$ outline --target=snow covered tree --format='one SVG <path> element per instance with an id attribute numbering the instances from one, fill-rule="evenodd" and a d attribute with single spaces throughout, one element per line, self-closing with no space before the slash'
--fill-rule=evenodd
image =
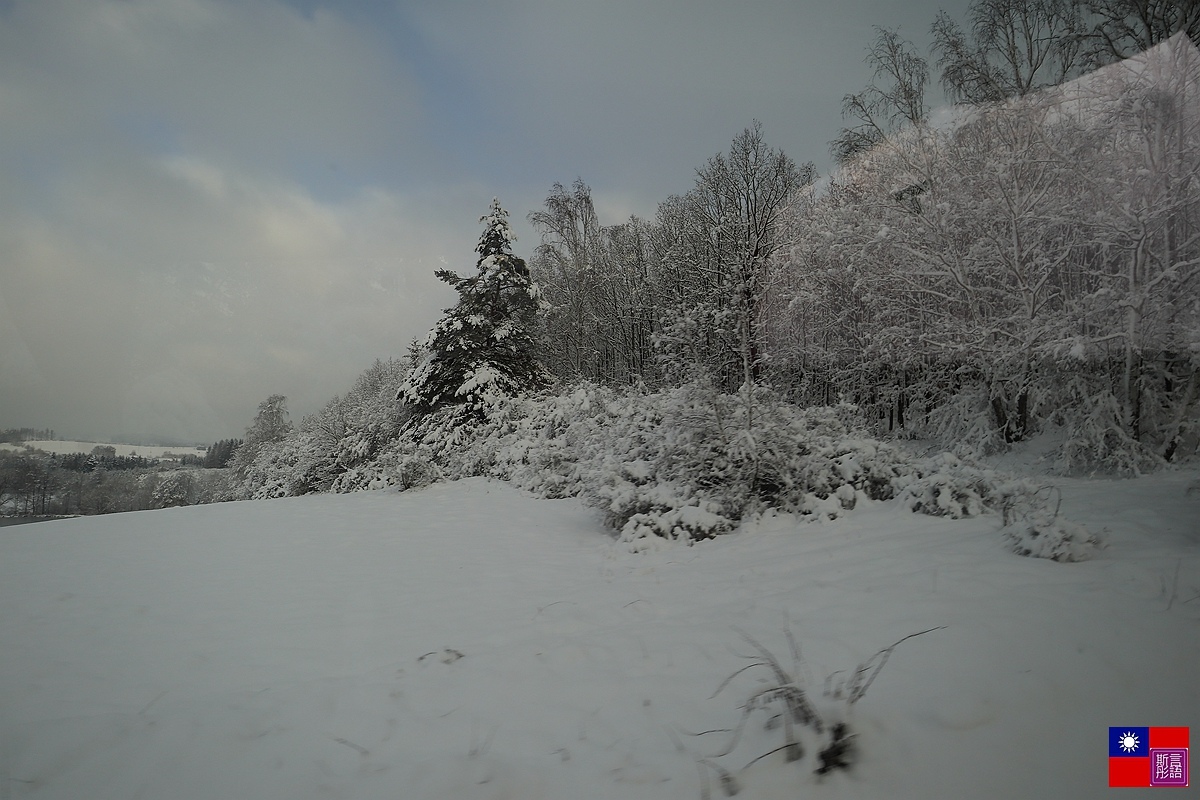
<path id="1" fill-rule="evenodd" d="M 1079 303 L 1084 326 L 1074 342 L 1076 353 L 1087 361 L 1098 361 L 1115 379 L 1106 389 L 1116 403 L 1120 431 L 1136 440 L 1159 447 L 1161 456 L 1173 458 L 1185 429 L 1196 424 L 1194 412 L 1200 360 L 1194 355 L 1200 304 L 1196 301 L 1200 278 L 1200 115 L 1196 111 L 1195 92 L 1200 83 L 1200 53 L 1181 32 L 1143 54 L 1098 71 L 1091 80 L 1068 87 L 1067 97 L 1095 119 L 1096 129 L 1103 132 L 1096 154 L 1081 172 L 1093 191 L 1109 199 L 1088 221 L 1090 237 L 1098 244 L 1090 270 L 1092 279 Z"/>
<path id="2" fill-rule="evenodd" d="M 229 462 L 230 467 L 239 480 L 244 478 L 248 469 L 263 449 L 282 441 L 292 432 L 293 427 L 290 421 L 286 404 L 286 396 L 275 394 L 260 403 L 253 423 L 246 431 L 244 442 L 235 452 Z"/>
<path id="3" fill-rule="evenodd" d="M 556 183 L 543 208 L 528 215 L 529 222 L 540 232 L 542 240 L 531 260 L 531 270 L 550 307 L 544 324 L 545 364 L 556 376 L 569 380 L 581 378 L 619 385 L 647 377 L 653 366 L 651 341 L 655 322 L 655 295 L 651 286 L 650 229 L 648 223 L 633 216 L 625 224 L 601 226 L 593 205 L 590 188 L 578 178 L 569 190 Z"/>
<path id="4" fill-rule="evenodd" d="M 663 305 L 665 319 L 657 336 L 668 373 L 687 363 L 715 378 L 724 391 L 759 381 L 762 374 L 761 346 L 757 312 L 764 293 L 763 279 L 769 263 L 781 246 L 780 219 L 791 194 L 816 181 L 816 170 L 811 162 L 798 166 L 787 155 L 766 145 L 759 121 L 733 139 L 728 155 L 719 153 L 697 172 L 696 187 L 683 197 L 671 197 L 660 206 L 658 218 L 667 241 L 663 283 L 668 295 Z"/>
<path id="5" fill-rule="evenodd" d="M 434 273 L 459 293 L 458 305 L 447 310 L 426 339 L 425 353 L 397 394 L 418 417 L 446 407 L 459 406 L 474 416 L 499 404 L 504 398 L 545 387 L 551 379 L 537 357 L 537 326 L 543 298 L 523 259 L 512 254 L 511 245 L 515 238 L 508 224 L 508 213 L 493 199 L 489 214 L 481 218 L 485 226 L 476 249 L 479 256 L 476 275 L 465 278 L 445 269 Z"/>
<path id="6" fill-rule="evenodd" d="M 763 325 L 772 372 L 790 382 L 789 397 L 806 403 L 844 396 L 893 429 L 916 422 L 917 431 L 974 452 L 1001 449 L 1054 424 L 1062 435 L 1059 468 L 1136 472 L 1195 448 L 1200 318 L 1200 121 L 1193 98 L 1200 81 L 1200 55 L 1181 33 L 1150 52 L 1055 88 L 960 112 L 943 127 L 907 129 L 842 167 L 825 192 L 796 198 L 785 222 L 790 245 L 774 263 Z"/>
<path id="7" fill-rule="evenodd" d="M 317 491 L 328 491 L 336 479 L 347 470 L 373 458 L 396 437 L 401 421 L 396 413 L 397 393 L 409 371 L 407 361 L 396 359 L 378 360 L 355 380 L 353 387 L 344 395 L 332 398 L 319 412 L 304 418 L 299 428 L 296 446 L 299 453 L 296 472 L 290 484 L 292 494 L 302 494 Z"/>
<path id="8" fill-rule="evenodd" d="M 190 505 L 193 492 L 193 476 L 190 471 L 182 470 L 176 470 L 162 474 L 153 487 L 150 501 L 153 508 L 166 508 Z"/>

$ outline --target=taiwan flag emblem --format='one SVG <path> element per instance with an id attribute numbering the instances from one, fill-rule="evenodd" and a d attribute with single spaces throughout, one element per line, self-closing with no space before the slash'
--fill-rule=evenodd
<path id="1" fill-rule="evenodd" d="M 1189 727 L 1148 727 L 1109 727 L 1109 787 L 1188 787 L 1188 776 Z"/>

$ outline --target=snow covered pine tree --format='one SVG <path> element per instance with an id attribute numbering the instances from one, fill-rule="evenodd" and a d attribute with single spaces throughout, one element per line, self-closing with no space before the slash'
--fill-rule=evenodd
<path id="1" fill-rule="evenodd" d="M 456 307 L 447 310 L 426 339 L 425 352 L 397 395 L 419 417 L 446 407 L 460 405 L 466 415 L 479 416 L 505 399 L 523 392 L 544 388 L 551 381 L 548 373 L 536 357 L 538 313 L 543 300 L 524 260 L 511 254 L 511 244 L 515 238 L 509 226 L 507 213 L 494 198 L 489 214 L 480 219 L 486 225 L 476 249 L 479 255 L 476 275 L 465 279 L 448 270 L 439 270 L 434 275 L 454 287 L 460 296 Z"/>

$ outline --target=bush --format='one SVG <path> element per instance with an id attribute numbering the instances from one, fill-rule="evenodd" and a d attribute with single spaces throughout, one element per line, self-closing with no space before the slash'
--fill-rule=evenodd
<path id="1" fill-rule="evenodd" d="M 1063 429 L 1066 438 L 1056 454 L 1055 469 L 1062 474 L 1089 474 L 1102 473 L 1132 477 L 1160 469 L 1164 462 L 1151 448 L 1131 436 L 1120 422 L 1120 404 L 1111 392 L 1088 392 L 1086 387 L 1080 387 L 1079 395 L 1055 415 L 1054 419 Z"/>
<path id="2" fill-rule="evenodd" d="M 905 480 L 899 494 L 901 504 L 913 512 L 956 519 L 981 515 L 989 508 L 996 509 L 1002 504 L 1002 492 L 999 487 L 999 479 L 995 472 L 970 465 L 951 453 L 942 453 L 925 460 L 915 467 L 910 477 Z"/>
<path id="3" fill-rule="evenodd" d="M 922 433 L 962 457 L 978 458 L 1006 451 L 1008 447 L 1002 431 L 995 423 L 987 386 L 975 384 L 964 388 L 930 410 L 925 424 L 918 426 Z"/>
<path id="4" fill-rule="evenodd" d="M 326 486 L 340 492 L 393 487 L 402 490 L 472 476 L 500 478 L 547 498 L 578 497 L 602 511 L 619 540 L 635 551 L 674 541 L 690 543 L 734 531 L 746 518 L 770 509 L 813 520 L 837 519 L 864 503 L 899 498 L 901 505 L 915 512 L 957 518 L 990 513 L 1022 514 L 1022 530 L 1005 518 L 1009 536 L 1019 536 L 1018 552 L 1064 560 L 1085 557 L 1095 539 L 1038 505 L 1037 487 L 976 466 L 947 452 L 920 462 L 896 445 L 867 437 L 857 408 L 849 405 L 800 409 L 761 387 L 728 395 L 705 381 L 656 392 L 637 386 L 621 391 L 588 383 L 576 384 L 558 393 L 515 398 L 480 415 L 477 410 L 454 405 L 405 420 L 390 443 L 376 444 L 340 465 Z M 316 461 L 308 454 L 316 439 L 300 435 L 265 448 L 247 473 L 244 488 L 259 498 L 294 493 Z"/>
<path id="5" fill-rule="evenodd" d="M 1059 513 L 1061 494 L 1055 487 L 1035 487 L 1026 481 L 1012 483 L 1005 495 L 1002 509 L 1004 524 L 1002 529 L 1005 541 L 1011 549 L 1019 555 L 1050 559 L 1061 562 L 1073 562 L 1086 560 L 1105 545 L 1100 537 L 1088 531 L 1084 526 L 1061 517 Z"/>

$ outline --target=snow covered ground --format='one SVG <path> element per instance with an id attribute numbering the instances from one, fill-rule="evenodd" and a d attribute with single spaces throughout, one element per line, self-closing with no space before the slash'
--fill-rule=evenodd
<path id="1" fill-rule="evenodd" d="M 1016 556 L 1004 550 L 994 517 L 957 521 L 914 515 L 882 502 L 831 523 L 803 524 L 776 517 L 716 541 L 636 555 L 614 545 L 594 513 L 573 500 L 539 501 L 503 483 L 478 478 L 416 491 L 312 496 L 83 518 L 0 530 L 0 798 L 246 798 L 555 799 L 724 797 L 714 764 L 736 776 L 742 798 L 1082 798 L 1106 796 L 1108 725 L 1200 726 L 1200 493 L 1187 494 L 1195 469 L 1128 481 L 1062 480 L 1064 514 L 1106 533 L 1109 544 L 1092 562 L 1062 564 Z M 786 630 L 800 646 L 806 688 L 827 714 L 841 707 L 821 694 L 828 675 L 857 665 L 903 636 L 941 625 L 940 629 L 900 644 L 850 716 L 861 754 L 853 771 L 815 777 L 814 751 L 790 765 L 780 752 L 745 766 L 784 740 L 755 713 L 732 753 L 727 733 L 692 734 L 737 726 L 743 704 L 772 675 L 753 667 L 715 691 L 755 654 L 743 631 L 792 666 Z"/>
<path id="2" fill-rule="evenodd" d="M 22 452 L 29 448 L 47 453 L 65 455 L 80 453 L 90 454 L 96 446 L 113 447 L 117 456 L 125 457 L 135 455 L 153 459 L 173 458 L 177 460 L 184 455 L 204 456 L 206 451 L 200 448 L 184 446 L 140 445 L 88 442 L 68 440 L 31 440 L 18 445 L 9 443 L 0 443 L 0 449 Z"/>

